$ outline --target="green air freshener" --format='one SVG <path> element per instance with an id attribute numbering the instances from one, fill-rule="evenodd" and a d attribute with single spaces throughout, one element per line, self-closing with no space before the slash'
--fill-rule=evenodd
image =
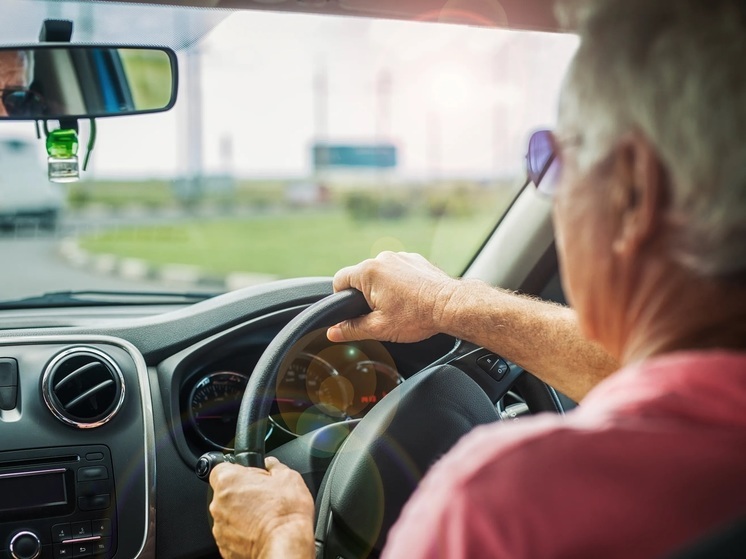
<path id="1" fill-rule="evenodd" d="M 49 132 L 47 137 L 46 144 L 48 156 L 48 175 L 50 181 L 59 183 L 72 182 L 79 179 L 79 166 L 77 153 L 78 149 L 78 141 L 77 132 L 72 129 L 59 129 Z"/>

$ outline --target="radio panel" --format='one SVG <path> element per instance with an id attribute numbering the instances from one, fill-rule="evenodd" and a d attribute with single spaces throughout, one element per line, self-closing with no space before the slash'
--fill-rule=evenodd
<path id="1" fill-rule="evenodd" d="M 0 452 L 0 558 L 25 559 L 60 559 L 90 557 L 106 559 L 114 555 L 117 545 L 117 524 L 115 500 L 115 485 L 109 448 L 103 445 L 82 446 Z"/>

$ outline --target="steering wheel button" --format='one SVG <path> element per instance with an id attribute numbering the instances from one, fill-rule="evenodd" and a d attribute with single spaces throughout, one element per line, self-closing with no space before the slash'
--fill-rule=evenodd
<path id="1" fill-rule="evenodd" d="M 504 375 L 509 371 L 509 367 L 507 363 L 503 360 L 498 358 L 492 368 L 490 369 L 489 374 L 497 381 L 501 380 Z"/>
<path id="2" fill-rule="evenodd" d="M 488 354 L 482 356 L 478 358 L 476 362 L 479 367 L 485 372 L 489 373 L 493 367 L 499 360 L 496 354 Z"/>

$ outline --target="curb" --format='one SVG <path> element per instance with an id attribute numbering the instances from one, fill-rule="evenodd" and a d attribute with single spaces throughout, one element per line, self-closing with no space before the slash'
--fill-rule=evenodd
<path id="1" fill-rule="evenodd" d="M 75 238 L 66 238 L 59 243 L 58 253 L 67 263 L 77 268 L 85 268 L 97 274 L 113 276 L 135 281 L 156 281 L 170 287 L 190 288 L 197 287 L 229 291 L 270 282 L 280 278 L 270 274 L 253 273 L 237 271 L 221 276 L 207 274 L 196 266 L 179 264 L 153 265 L 144 260 L 130 257 L 120 257 L 110 254 L 91 254 L 81 248 Z"/>

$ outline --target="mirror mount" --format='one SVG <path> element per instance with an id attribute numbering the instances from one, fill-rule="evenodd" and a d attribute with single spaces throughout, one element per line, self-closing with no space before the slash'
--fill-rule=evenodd
<path id="1" fill-rule="evenodd" d="M 79 176 L 77 151 L 79 126 L 77 118 L 59 118 L 59 128 L 50 133 L 47 119 L 42 121 L 45 134 L 48 159 L 48 175 L 51 182 L 69 182 L 77 180 Z M 70 43 L 72 36 L 73 22 L 68 20 L 60 20 L 48 19 L 43 22 L 38 40 L 42 43 Z M 91 118 L 89 138 L 86 154 L 83 165 L 83 170 L 86 170 L 92 150 L 95 144 L 96 132 L 95 118 Z M 39 130 L 39 121 L 36 121 L 37 137 L 41 138 Z"/>
<path id="2" fill-rule="evenodd" d="M 40 32 L 39 42 L 61 42 L 70 43 L 72 36 L 73 22 L 69 20 L 62 20 L 48 19 L 43 22 Z"/>
<path id="3" fill-rule="evenodd" d="M 79 179 L 78 159 L 77 155 L 78 143 L 78 120 L 74 118 L 60 118 L 59 123 L 59 128 L 50 133 L 47 120 L 42 120 L 46 141 L 46 148 L 48 156 L 48 177 L 51 182 L 71 182 Z M 42 24 L 39 36 L 40 43 L 70 43 L 72 36 L 73 22 L 69 20 L 46 19 Z M 87 166 L 92 145 L 95 140 L 95 128 L 94 119 L 91 119 L 92 132 L 84 165 L 84 171 Z M 38 120 L 36 121 L 37 135 L 40 139 Z"/>
<path id="4" fill-rule="evenodd" d="M 79 179 L 79 173 L 77 152 L 78 148 L 78 120 L 74 118 L 59 118 L 59 128 L 50 132 L 48 126 L 48 120 L 42 120 L 46 141 L 46 148 L 48 156 L 48 177 L 51 182 L 71 182 Z M 38 40 L 42 43 L 70 43 L 72 36 L 73 22 L 68 20 L 60 20 L 48 19 L 43 22 Z M 95 137 L 95 128 L 94 119 L 91 119 L 92 132 L 84 165 L 85 171 Z M 37 134 L 39 137 L 38 128 L 38 120 L 37 125 Z"/>

